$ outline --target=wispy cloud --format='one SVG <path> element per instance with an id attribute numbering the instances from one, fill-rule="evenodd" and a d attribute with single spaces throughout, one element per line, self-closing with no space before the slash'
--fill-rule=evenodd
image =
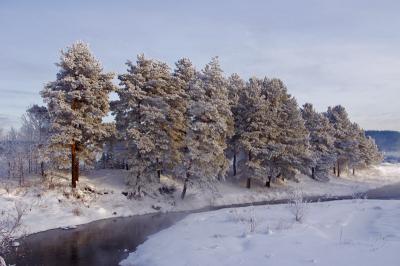
<path id="1" fill-rule="evenodd" d="M 38 94 L 44 83 L 55 78 L 57 68 L 53 65 L 59 58 L 59 50 L 77 39 L 87 41 L 106 69 L 119 72 L 125 71 L 124 62 L 143 52 L 148 56 L 165 61 L 171 65 L 180 57 L 190 57 L 199 69 L 213 56 L 219 55 L 223 69 L 228 73 L 237 72 L 246 78 L 253 75 L 283 78 L 292 94 L 297 98 L 299 103 L 313 102 L 318 110 L 323 111 L 330 105 L 339 104 L 346 106 L 352 118 L 367 128 L 400 130 L 397 115 L 400 111 L 398 103 L 400 78 L 400 36 L 398 32 L 400 21 L 398 14 L 400 2 L 393 0 L 372 1 L 358 0 L 319 1 L 257 0 L 252 1 L 226 0 L 217 1 L 205 0 L 200 2 L 190 1 L 98 1 L 79 3 L 80 8 L 76 9 L 77 0 L 73 0 L 61 3 L 49 0 L 37 2 L 27 1 L 23 4 L 12 1 L 0 2 L 0 31 L 4 37 L 0 45 L 0 105 L 3 113 L 9 113 L 16 117 L 24 113 L 24 108 L 34 101 L 40 101 Z M 382 113 L 391 113 L 386 117 L 375 116 Z"/>

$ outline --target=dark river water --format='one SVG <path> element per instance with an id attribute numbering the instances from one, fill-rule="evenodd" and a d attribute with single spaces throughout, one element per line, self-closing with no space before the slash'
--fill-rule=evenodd
<path id="1" fill-rule="evenodd" d="M 168 227 L 187 216 L 190 212 L 176 212 L 174 213 L 161 213 L 144 215 L 121 218 L 113 218 L 102 220 L 79 226 L 75 229 L 69 230 L 55 229 L 31 235 L 19 241 L 21 245 L 5 256 L 6 262 L 18 266 L 65 266 L 69 265 L 84 266 L 99 266 L 103 265 L 107 266 L 118 265 L 119 262 L 128 256 L 128 253 L 134 251 L 136 247 L 145 241 L 148 236 Z M 371 199 L 400 199 L 400 183 L 369 191 L 361 196 Z M 212 210 L 228 207 L 237 207 L 253 205 L 276 204 L 288 202 L 285 200 L 277 200 L 275 201 L 261 202 L 254 204 L 243 204 L 201 209 L 193 212 Z M 310 197 L 308 201 L 324 201 L 342 199 L 349 199 L 354 198 L 351 196 L 326 198 Z"/>

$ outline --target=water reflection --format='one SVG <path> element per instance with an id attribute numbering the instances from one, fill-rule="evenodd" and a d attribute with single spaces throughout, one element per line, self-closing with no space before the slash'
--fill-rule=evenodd
<path id="1" fill-rule="evenodd" d="M 183 218 L 188 213 L 169 213 L 167 214 L 154 214 L 139 216 L 103 220 L 80 226 L 76 229 L 70 230 L 66 230 L 56 229 L 32 235 L 21 241 L 21 246 L 6 256 L 7 263 L 19 266 L 27 265 L 32 266 L 43 266 L 92 265 L 117 265 L 122 259 L 126 258 L 133 248 L 144 242 L 147 236 L 170 226 L 177 221 Z"/>

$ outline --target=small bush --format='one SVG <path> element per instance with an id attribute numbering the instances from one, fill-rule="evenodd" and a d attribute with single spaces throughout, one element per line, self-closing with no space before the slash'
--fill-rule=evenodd
<path id="1" fill-rule="evenodd" d="M 82 214 L 82 212 L 80 208 L 78 207 L 76 207 L 72 209 L 72 213 L 76 216 L 81 216 Z"/>
<path id="2" fill-rule="evenodd" d="M 257 226 L 257 222 L 254 208 L 251 208 L 250 211 L 250 216 L 248 220 L 249 228 L 249 229 L 251 233 L 255 232 Z"/>
<path id="3" fill-rule="evenodd" d="M 10 248 L 12 243 L 18 235 L 22 234 L 21 225 L 22 218 L 28 209 L 20 203 L 15 203 L 14 209 L 16 214 L 12 214 L 10 211 L 5 212 L 1 211 L 0 222 L 0 254 L 6 252 Z"/>
<path id="4" fill-rule="evenodd" d="M 308 207 L 308 203 L 304 198 L 304 193 L 300 190 L 293 190 L 289 196 L 289 207 L 295 218 L 295 221 L 300 223 L 304 220 Z"/>

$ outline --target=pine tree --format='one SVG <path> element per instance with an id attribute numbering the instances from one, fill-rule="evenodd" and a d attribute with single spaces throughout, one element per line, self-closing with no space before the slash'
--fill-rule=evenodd
<path id="1" fill-rule="evenodd" d="M 247 84 L 245 89 L 240 94 L 237 112 L 241 114 L 242 118 L 242 122 L 237 124 L 237 130 L 239 132 L 239 139 L 240 147 L 248 154 L 248 158 L 246 165 L 247 182 L 246 187 L 250 189 L 252 178 L 262 179 L 267 175 L 266 170 L 262 163 L 263 160 L 266 155 L 268 146 L 271 127 L 274 126 L 271 119 L 269 103 L 266 98 L 262 93 L 263 87 L 263 80 L 255 78 L 251 78 Z"/>
<path id="2" fill-rule="evenodd" d="M 228 96 L 231 110 L 234 120 L 234 132 L 233 136 L 229 139 L 229 153 L 231 153 L 233 158 L 232 165 L 233 172 L 233 176 L 236 176 L 237 172 L 237 155 L 239 151 L 239 140 L 242 133 L 241 130 L 241 125 L 243 122 L 243 116 L 239 106 L 240 98 L 245 88 L 245 83 L 238 74 L 232 74 L 228 80 Z"/>
<path id="3" fill-rule="evenodd" d="M 225 155 L 228 139 L 233 135 L 233 120 L 231 111 L 229 105 L 227 86 L 223 73 L 219 65 L 217 58 L 213 58 L 205 67 L 195 80 L 190 85 L 189 90 L 188 129 L 186 137 L 187 151 L 185 160 L 188 162 L 188 172 L 183 191 L 182 198 L 184 198 L 189 178 L 192 182 L 196 181 L 206 185 L 210 185 L 217 180 L 224 179 L 228 166 L 228 161 Z"/>
<path id="4" fill-rule="evenodd" d="M 94 57 L 89 49 L 88 45 L 82 42 L 78 42 L 69 47 L 66 51 L 62 51 L 60 61 L 57 65 L 60 69 L 57 75 L 56 80 L 48 83 L 41 92 L 41 94 L 45 101 L 50 115 L 51 127 L 50 151 L 59 156 L 60 162 L 65 162 L 67 149 L 70 150 L 72 182 L 72 187 L 75 188 L 79 177 L 79 163 L 81 159 L 88 164 L 92 163 L 95 158 L 95 153 L 101 149 L 102 140 L 109 135 L 108 128 L 102 121 L 109 111 L 109 101 L 108 97 L 109 93 L 115 90 L 112 80 L 114 75 L 111 73 L 104 73 L 100 62 Z"/>
<path id="5" fill-rule="evenodd" d="M 117 129 L 123 132 L 130 148 L 132 156 L 129 159 L 131 173 L 129 183 L 134 188 L 133 197 L 140 197 L 148 190 L 152 189 L 149 184 L 156 183 L 160 181 L 161 172 L 168 160 L 170 144 L 169 127 L 171 124 L 171 108 L 170 104 L 174 103 L 178 96 L 175 92 L 172 86 L 171 74 L 168 66 L 164 63 L 153 60 L 146 59 L 143 55 L 139 55 L 135 66 L 130 62 L 127 63 L 128 67 L 128 73 L 119 76 L 121 87 L 117 91 L 120 99 L 112 103 L 113 112 L 116 116 L 117 125 Z"/>
<path id="6" fill-rule="evenodd" d="M 171 108 L 172 111 L 170 117 L 172 124 L 169 132 L 171 147 L 171 161 L 175 162 L 172 168 L 172 173 L 176 176 L 184 180 L 185 187 L 184 191 L 186 192 L 188 179 L 190 175 L 188 170 L 190 162 L 188 149 L 189 141 L 187 137 L 190 123 L 189 116 L 189 102 L 190 98 L 189 91 L 191 84 L 193 84 L 198 76 L 198 74 L 191 61 L 186 58 L 182 58 L 175 63 L 175 69 L 173 73 L 173 86 L 179 96 L 175 102 L 175 108 Z"/>
<path id="7" fill-rule="evenodd" d="M 338 177 L 340 176 L 342 169 L 347 164 L 352 160 L 351 156 L 352 157 L 357 149 L 358 141 L 357 143 L 356 135 L 354 130 L 354 126 L 349 119 L 346 111 L 344 107 L 339 105 L 334 107 L 329 107 L 327 112 L 323 114 L 327 117 L 334 128 L 335 134 L 334 132 L 335 142 L 334 144 L 337 157 L 336 168 L 336 172 Z"/>
<path id="8" fill-rule="evenodd" d="M 268 145 L 264 153 L 263 165 L 269 170 L 269 176 L 282 176 L 287 178 L 291 178 L 295 176 L 296 171 L 307 172 L 311 162 L 310 157 L 308 138 L 308 132 L 306 128 L 296 101 L 287 91 L 286 87 L 280 79 L 264 79 L 262 92 L 265 96 L 269 104 L 269 112 L 272 122 L 266 129 L 268 132 Z"/>
<path id="9" fill-rule="evenodd" d="M 188 96 L 189 85 L 196 77 L 197 73 L 191 61 L 186 58 L 182 58 L 175 63 L 175 68 L 172 74 L 171 84 L 167 99 L 170 108 L 167 117 L 169 125 L 167 131 L 170 142 L 169 143 L 169 168 L 173 175 L 183 177 L 186 173 L 185 165 L 187 165 L 185 158 L 186 144 L 185 140 L 188 129 L 188 122 L 189 94 Z"/>
<path id="10" fill-rule="evenodd" d="M 312 154 L 312 165 L 311 174 L 312 178 L 322 179 L 326 179 L 328 174 L 329 169 L 336 159 L 334 144 L 334 130 L 328 119 L 324 115 L 319 113 L 315 111 L 311 103 L 306 103 L 301 110 L 305 125 L 309 133 L 310 150 Z"/>
<path id="11" fill-rule="evenodd" d="M 379 163 L 383 160 L 383 157 L 375 143 L 375 141 L 371 138 L 366 136 L 364 130 L 360 126 L 353 122 L 353 132 L 356 136 L 355 137 L 357 142 L 357 146 L 352 151 L 349 165 L 352 169 L 353 174 L 354 176 L 356 168 L 361 168 L 359 169 L 365 168 L 371 165 Z"/>

